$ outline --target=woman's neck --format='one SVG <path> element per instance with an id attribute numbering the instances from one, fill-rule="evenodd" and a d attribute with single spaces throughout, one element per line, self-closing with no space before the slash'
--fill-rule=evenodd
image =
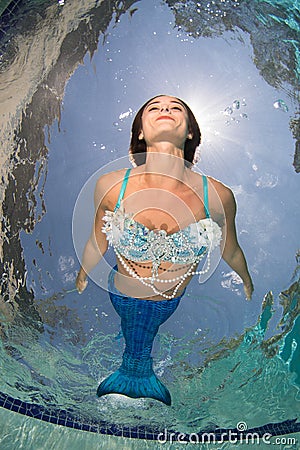
<path id="1" fill-rule="evenodd" d="M 145 177 L 145 182 L 150 185 L 153 183 L 162 185 L 177 184 L 184 181 L 186 174 L 186 170 L 183 155 L 183 150 L 175 147 L 169 143 L 161 143 L 158 145 L 152 146 L 147 148 L 146 162 L 144 167 Z M 167 175 L 168 179 L 165 179 Z"/>

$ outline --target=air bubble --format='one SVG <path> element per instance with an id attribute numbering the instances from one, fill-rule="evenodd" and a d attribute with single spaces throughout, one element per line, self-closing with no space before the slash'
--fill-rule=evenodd
<path id="1" fill-rule="evenodd" d="M 233 109 L 230 107 L 226 107 L 223 113 L 225 114 L 223 115 L 227 115 L 227 116 L 232 114 L 233 113 Z"/>
<path id="2" fill-rule="evenodd" d="M 130 107 L 128 110 L 128 111 L 125 112 L 120 114 L 119 117 L 120 120 L 122 120 L 127 118 L 131 116 L 132 116 L 133 111 Z M 125 85 L 124 87 L 126 87 Z"/>
<path id="3" fill-rule="evenodd" d="M 238 100 L 234 100 L 236 101 L 233 101 L 232 107 L 235 109 L 239 109 L 240 107 L 240 101 Z"/>
<path id="4" fill-rule="evenodd" d="M 273 103 L 273 105 L 275 109 L 279 109 L 285 112 L 288 112 L 289 109 L 287 105 L 282 99 L 279 99 Z"/>

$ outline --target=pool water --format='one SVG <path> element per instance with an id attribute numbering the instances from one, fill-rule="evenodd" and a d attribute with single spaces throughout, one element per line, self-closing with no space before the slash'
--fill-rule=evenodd
<path id="1" fill-rule="evenodd" d="M 243 1 L 183 2 L 142 0 L 137 2 L 20 2 L 17 11 L 3 22 L 1 43 L 2 115 L 2 184 L 1 341 L 1 405 L 22 415 L 1 409 L 1 420 L 9 422 L 11 431 L 2 435 L 0 448 L 12 448 L 16 432 L 27 448 L 42 448 L 42 436 L 51 434 L 48 446 L 81 445 L 82 433 L 88 446 L 134 448 L 156 448 L 158 433 L 167 430 L 188 435 L 221 429 L 258 430 L 260 434 L 286 435 L 299 432 L 300 372 L 299 335 L 299 153 L 299 3 L 295 1 Z M 106 291 L 106 275 L 113 261 L 112 253 L 94 270 L 87 290 L 80 297 L 73 289 L 82 249 L 90 229 L 93 211 L 92 198 L 96 179 L 102 173 L 129 166 L 127 154 L 131 124 L 134 114 L 147 99 L 161 93 L 175 95 L 185 100 L 196 114 L 204 137 L 196 170 L 213 176 L 231 187 L 235 194 L 238 206 L 237 224 L 239 239 L 246 255 L 255 286 L 254 297 L 250 303 L 245 301 L 239 278 L 216 256 L 214 270 L 202 284 L 193 279 L 176 313 L 162 326 L 154 347 L 154 369 L 171 391 L 172 407 L 148 399 L 134 400 L 114 394 L 98 399 L 95 394 L 99 382 L 119 366 L 124 344 L 119 334 L 120 324 Z M 224 442 L 221 448 L 231 448 L 232 443 Z M 30 415 L 56 425 L 23 416 Z M 80 424 L 90 433 L 79 432 Z"/>

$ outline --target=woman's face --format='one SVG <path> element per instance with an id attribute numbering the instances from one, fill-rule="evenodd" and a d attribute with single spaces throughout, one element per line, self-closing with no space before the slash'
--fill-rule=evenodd
<path id="1" fill-rule="evenodd" d="M 179 148 L 184 148 L 184 144 L 189 134 L 188 125 L 188 115 L 185 107 L 176 97 L 163 96 L 155 98 L 148 103 L 143 112 L 142 117 L 142 129 L 139 137 L 145 139 L 147 146 L 150 146 L 158 142 L 171 142 Z"/>

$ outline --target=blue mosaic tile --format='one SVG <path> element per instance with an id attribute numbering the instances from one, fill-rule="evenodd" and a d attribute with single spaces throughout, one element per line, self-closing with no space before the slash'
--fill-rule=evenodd
<path id="1" fill-rule="evenodd" d="M 58 418 L 53 416 L 51 417 L 50 418 L 49 422 L 50 422 L 57 425 L 58 423 Z"/>
<path id="2" fill-rule="evenodd" d="M 26 415 L 26 408 L 23 406 L 21 406 L 19 410 L 19 413 L 25 415 Z"/>
<path id="3" fill-rule="evenodd" d="M 73 428 L 73 423 L 71 419 L 67 419 L 65 423 L 65 426 Z"/>
<path id="4" fill-rule="evenodd" d="M 82 427 L 82 431 L 86 431 L 90 432 L 92 428 L 91 426 L 87 424 L 83 424 Z"/>
<path id="5" fill-rule="evenodd" d="M 132 430 L 131 433 L 131 437 L 137 439 L 139 438 L 139 434 L 136 430 Z"/>
<path id="6" fill-rule="evenodd" d="M 273 436 L 276 436 L 300 432 L 300 422 L 295 418 L 277 423 L 270 423 L 240 432 L 237 428 L 233 429 L 229 429 L 213 427 L 210 430 L 206 429 L 197 433 L 187 434 L 183 435 L 175 430 L 166 430 L 152 429 L 146 426 L 122 426 L 117 424 L 106 422 L 102 420 L 98 422 L 94 421 L 90 421 L 76 417 L 71 411 L 52 408 L 47 409 L 41 405 L 28 403 L 0 392 L 0 407 L 37 419 L 57 425 L 73 428 L 83 431 L 116 436 L 120 436 L 128 438 L 148 440 L 158 440 L 162 432 L 165 439 L 172 438 L 173 441 L 180 437 L 180 441 L 189 442 L 204 439 L 207 434 L 212 433 L 217 440 L 223 439 L 224 441 L 229 440 L 230 433 L 237 433 L 239 438 L 246 439 L 248 433 L 254 434 L 260 437 L 267 433 Z"/>

